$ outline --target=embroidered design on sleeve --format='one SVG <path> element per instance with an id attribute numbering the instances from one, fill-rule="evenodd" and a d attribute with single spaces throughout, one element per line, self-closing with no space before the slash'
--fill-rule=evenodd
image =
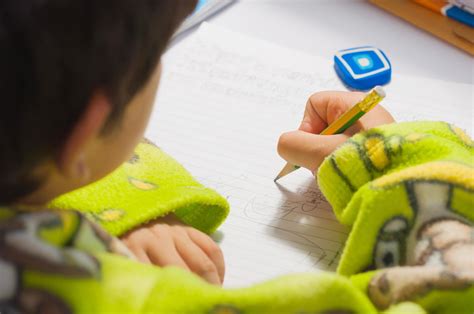
<path id="1" fill-rule="evenodd" d="M 99 261 L 90 253 L 95 252 L 121 252 L 121 246 L 117 244 L 117 240 L 106 233 L 78 213 L 70 211 L 55 212 L 49 211 L 42 212 L 24 212 L 10 218 L 0 220 L 0 280 L 0 313 L 13 313 L 22 312 L 31 313 L 71 313 L 69 306 L 62 300 L 45 289 L 27 286 L 23 281 L 23 276 L 28 272 L 37 272 L 47 275 L 57 275 L 69 278 L 88 278 L 99 281 L 101 277 L 101 269 Z"/>
<path id="2" fill-rule="evenodd" d="M 409 226 L 407 220 L 403 217 L 395 217 L 384 224 L 379 234 L 378 240 L 374 250 L 374 264 L 377 269 L 385 268 L 403 264 L 405 261 L 406 246 L 405 241 Z"/>
<path id="3" fill-rule="evenodd" d="M 359 186 L 376 177 L 392 165 L 392 159 L 400 155 L 403 149 L 403 145 L 407 140 L 403 137 L 399 135 L 384 136 L 377 133 L 371 133 L 359 140 L 349 140 L 344 144 L 333 154 L 329 157 L 331 165 L 335 172 L 348 187 L 351 191 L 355 192 Z M 347 161 L 345 155 L 350 153 L 358 157 L 356 157 L 363 166 L 359 168 L 359 172 L 357 176 L 346 172 L 354 171 L 351 167 L 345 164 Z M 362 180 L 363 182 L 358 184 L 357 180 Z M 360 179 L 368 177 L 367 181 Z M 341 156 L 340 152 L 344 152 Z"/>
<path id="4" fill-rule="evenodd" d="M 94 219 L 95 220 L 101 222 L 115 222 L 123 218 L 126 214 L 125 210 L 120 209 L 116 209 L 110 208 L 112 209 L 106 209 L 97 213 L 93 213 L 91 214 Z"/>
<path id="5" fill-rule="evenodd" d="M 131 184 L 135 187 L 140 190 L 147 191 L 156 189 L 158 187 L 156 184 L 148 182 L 138 179 L 132 177 L 128 177 L 130 178 L 128 179 L 130 183 Z"/>
<path id="6" fill-rule="evenodd" d="M 382 310 L 393 304 L 418 298 L 433 290 L 462 289 L 474 286 L 474 270 L 472 262 L 474 258 L 474 228 L 471 221 L 462 215 L 458 207 L 462 204 L 474 203 L 474 192 L 472 179 L 473 169 L 467 166 L 445 163 L 446 170 L 456 167 L 463 167 L 463 171 L 456 174 L 456 180 L 451 180 L 450 172 L 428 164 L 424 165 L 424 171 L 411 171 L 412 178 L 401 174 L 390 180 L 384 179 L 373 184 L 377 188 L 387 189 L 399 184 L 404 185 L 414 216 L 412 221 L 396 216 L 386 222 L 379 232 L 378 240 L 374 250 L 374 265 L 378 268 L 388 268 L 378 273 L 371 281 L 368 288 L 369 298 Z"/>

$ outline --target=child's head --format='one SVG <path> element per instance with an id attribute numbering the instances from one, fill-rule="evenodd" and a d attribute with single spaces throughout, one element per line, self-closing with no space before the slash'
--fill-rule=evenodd
<path id="1" fill-rule="evenodd" d="M 53 197 L 98 179 L 114 169 L 129 157 L 134 147 L 142 137 L 151 109 L 160 74 L 159 59 L 176 28 L 195 6 L 194 0 L 1 0 L 0 8 L 0 205 L 20 200 L 34 203 L 47 201 Z"/>

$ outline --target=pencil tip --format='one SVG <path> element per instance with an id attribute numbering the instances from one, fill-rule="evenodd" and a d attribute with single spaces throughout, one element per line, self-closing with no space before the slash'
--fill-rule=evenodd
<path id="1" fill-rule="evenodd" d="M 281 177 L 278 176 L 273 180 L 276 184 L 277 180 Z"/>

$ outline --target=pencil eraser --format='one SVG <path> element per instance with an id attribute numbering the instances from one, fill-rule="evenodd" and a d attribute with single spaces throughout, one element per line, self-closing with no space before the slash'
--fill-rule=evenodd
<path id="1" fill-rule="evenodd" d="M 336 72 L 341 79 L 349 88 L 359 90 L 369 90 L 378 85 L 384 85 L 390 82 L 392 70 L 390 62 L 382 50 L 374 47 L 358 47 L 356 48 L 346 49 L 337 52 L 334 57 L 335 67 Z"/>

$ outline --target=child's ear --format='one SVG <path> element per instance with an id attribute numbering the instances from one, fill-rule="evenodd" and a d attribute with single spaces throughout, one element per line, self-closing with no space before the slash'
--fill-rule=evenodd
<path id="1" fill-rule="evenodd" d="M 83 113 L 78 120 L 67 138 L 61 151 L 58 157 L 57 164 L 59 170 L 61 174 L 72 179 L 86 180 L 89 175 L 89 169 L 86 160 L 86 153 L 88 145 L 92 143 L 94 139 L 99 136 L 107 121 L 111 110 L 111 103 L 102 91 L 99 90 L 94 93 Z"/>

